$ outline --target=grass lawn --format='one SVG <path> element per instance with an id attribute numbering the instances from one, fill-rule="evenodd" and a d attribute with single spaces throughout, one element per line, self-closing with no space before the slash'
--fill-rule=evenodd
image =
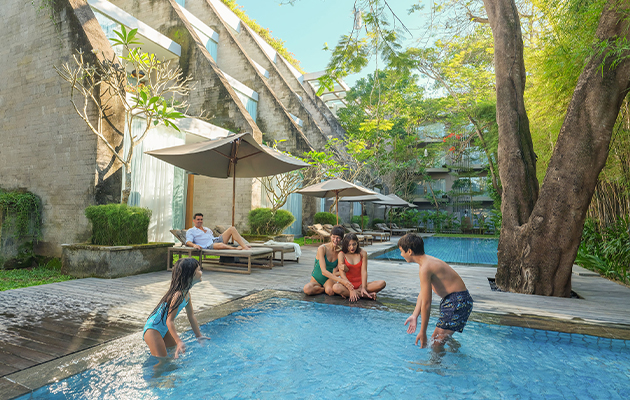
<path id="1" fill-rule="evenodd" d="M 32 268 L 9 270 L 0 270 L 0 291 L 39 285 L 50 283 L 66 281 L 74 279 L 72 276 L 62 274 L 57 266 L 53 265 L 50 261 L 48 264 L 40 265 L 36 268 Z"/>

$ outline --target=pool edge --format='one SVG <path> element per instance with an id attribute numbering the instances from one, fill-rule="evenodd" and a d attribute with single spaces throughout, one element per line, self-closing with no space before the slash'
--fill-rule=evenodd
<path id="1" fill-rule="evenodd" d="M 78 374 L 121 356 L 144 345 L 141 331 L 83 350 L 4 376 L 0 382 L 0 399 L 14 399 L 34 391 L 42 387 Z M 272 298 L 280 298 L 324 304 L 403 312 L 412 312 L 414 303 L 401 299 L 382 297 L 377 301 L 362 300 L 356 303 L 351 303 L 337 296 L 333 297 L 323 295 L 315 296 L 307 296 L 300 292 L 266 289 L 239 297 L 195 313 L 200 326 Z M 615 324 L 596 324 L 585 321 L 569 321 L 551 317 L 524 314 L 480 312 L 473 311 L 469 320 L 476 322 L 495 325 L 500 325 L 594 336 L 622 340 L 630 340 L 630 326 Z M 186 332 L 191 329 L 187 319 L 181 317 L 176 323 L 179 332 Z M 438 308 L 437 304 L 432 304 L 432 315 Z"/>

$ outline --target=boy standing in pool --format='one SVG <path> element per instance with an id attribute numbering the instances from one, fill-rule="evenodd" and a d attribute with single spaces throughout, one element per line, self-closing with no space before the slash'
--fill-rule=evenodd
<path id="1" fill-rule="evenodd" d="M 408 233 L 399 240 L 398 245 L 402 257 L 408 262 L 414 262 L 419 264 L 420 291 L 413 314 L 407 318 L 404 325 L 410 324 L 406 333 L 414 333 L 416 329 L 418 316 L 421 315 L 421 322 L 420 331 L 416 338 L 415 345 L 420 341 L 420 347 L 426 347 L 427 343 L 426 333 L 431 309 L 432 291 L 441 297 L 439 319 L 431 339 L 433 347 L 443 347 L 444 343 L 456 332 L 462 333 L 473 307 L 473 300 L 460 276 L 444 261 L 428 255 L 424 251 L 424 243 L 421 237 Z"/>

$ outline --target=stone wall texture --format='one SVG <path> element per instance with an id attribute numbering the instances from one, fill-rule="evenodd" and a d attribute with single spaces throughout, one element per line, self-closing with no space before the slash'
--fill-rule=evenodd
<path id="1" fill-rule="evenodd" d="M 99 180 L 97 157 L 99 153 L 97 137 L 88 131 L 86 124 L 75 112 L 69 100 L 69 85 L 58 76 L 53 67 L 70 61 L 77 48 L 90 45 L 69 3 L 63 2 L 54 8 L 37 9 L 39 2 L 34 3 L 16 0 L 3 0 L 1 7 L 4 21 L 0 26 L 0 69 L 2 73 L 0 85 L 0 187 L 7 189 L 25 188 L 41 197 L 43 208 L 43 226 L 42 239 L 35 247 L 36 254 L 58 257 L 61 253 L 60 244 L 83 241 L 91 234 L 89 224 L 83 213 L 84 208 L 97 202 L 96 184 Z M 121 186 L 106 181 L 116 180 L 115 165 L 109 173 L 101 171 L 100 197 L 115 197 Z M 101 151 L 101 165 L 107 166 L 111 157 Z"/>

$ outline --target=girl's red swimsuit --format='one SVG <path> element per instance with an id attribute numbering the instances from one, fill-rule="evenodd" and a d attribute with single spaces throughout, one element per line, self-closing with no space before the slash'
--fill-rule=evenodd
<path id="1" fill-rule="evenodd" d="M 362 255 L 361 255 L 358 263 L 353 265 L 349 263 L 347 257 L 344 257 L 344 264 L 348 267 L 348 271 L 346 273 L 346 277 L 356 290 L 361 284 L 361 273 L 362 259 Z"/>

